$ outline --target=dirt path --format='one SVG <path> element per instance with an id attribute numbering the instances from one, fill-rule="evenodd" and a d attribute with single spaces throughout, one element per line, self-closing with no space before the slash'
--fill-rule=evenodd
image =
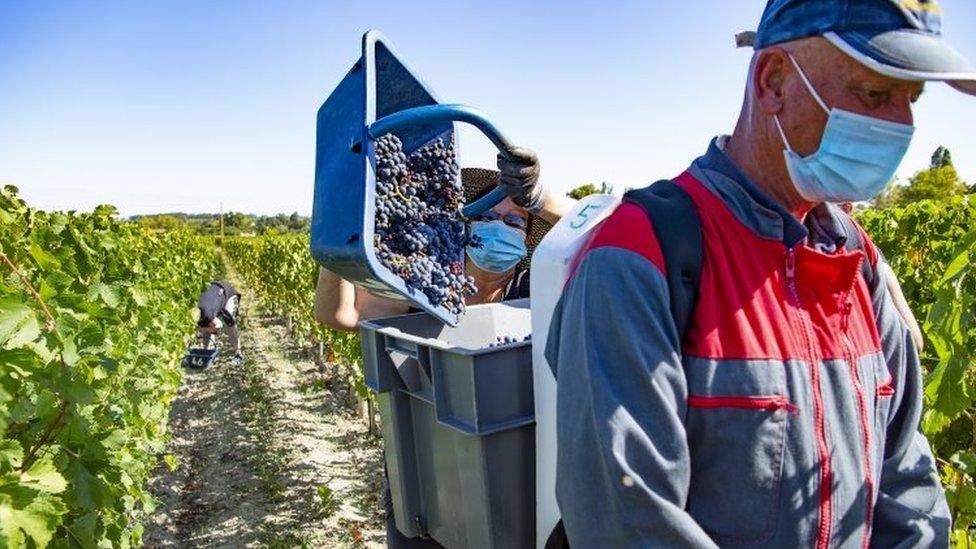
<path id="1" fill-rule="evenodd" d="M 146 547 L 384 547 L 383 519 L 379 497 L 382 484 L 382 455 L 379 441 L 367 435 L 365 423 L 350 410 L 349 388 L 334 367 L 322 367 L 293 345 L 281 321 L 263 313 L 253 299 L 242 300 L 242 341 L 246 362 L 237 368 L 224 359 L 205 371 L 188 373 L 171 410 L 170 424 L 173 437 L 166 450 L 180 463 L 174 472 L 161 465 L 150 486 L 160 503 L 146 529 Z"/>

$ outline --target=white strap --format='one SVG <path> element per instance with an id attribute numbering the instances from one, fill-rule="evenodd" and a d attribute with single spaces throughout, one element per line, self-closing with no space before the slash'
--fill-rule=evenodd
<path id="1" fill-rule="evenodd" d="M 786 52 L 812 96 L 827 114 L 830 115 L 830 110 L 823 100 L 821 98 L 814 88 L 806 75 L 792 54 Z"/>
<path id="2" fill-rule="evenodd" d="M 774 119 L 775 123 L 783 142 L 785 146 L 788 151 L 793 152 L 791 147 L 786 137 L 783 129 L 777 115 L 774 114 Z"/>

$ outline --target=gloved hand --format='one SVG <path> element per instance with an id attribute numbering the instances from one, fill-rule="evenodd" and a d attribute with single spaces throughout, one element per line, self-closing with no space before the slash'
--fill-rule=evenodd
<path id="1" fill-rule="evenodd" d="M 540 163 L 535 153 L 530 149 L 518 147 L 512 147 L 508 150 L 509 158 L 499 154 L 497 160 L 497 166 L 500 173 L 499 184 L 514 203 L 528 210 L 533 214 L 538 214 L 548 200 L 548 189 L 539 181 L 540 171 Z"/>

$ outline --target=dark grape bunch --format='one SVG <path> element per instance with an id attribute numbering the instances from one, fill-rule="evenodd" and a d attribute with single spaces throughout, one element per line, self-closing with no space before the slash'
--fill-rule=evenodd
<path id="1" fill-rule="evenodd" d="M 375 141 L 375 157 L 377 173 L 374 246 L 378 258 L 389 269 L 403 279 L 410 290 L 422 292 L 434 306 L 440 306 L 457 315 L 465 311 L 464 297 L 477 291 L 472 277 L 464 276 L 464 250 L 470 239 L 459 210 L 464 206 L 463 190 L 458 177 L 459 170 L 453 142 L 446 144 L 439 138 L 408 156 L 404 153 L 401 141 L 394 134 L 386 134 Z"/>
<path id="2" fill-rule="evenodd" d="M 489 344 L 488 347 L 491 348 L 505 345 L 522 341 L 531 341 L 531 334 L 530 334 L 521 339 L 517 337 L 513 336 L 497 336 L 495 342 Z"/>

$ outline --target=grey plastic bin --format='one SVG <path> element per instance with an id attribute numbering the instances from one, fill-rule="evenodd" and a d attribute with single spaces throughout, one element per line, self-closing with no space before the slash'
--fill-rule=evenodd
<path id="1" fill-rule="evenodd" d="M 362 322 L 361 329 L 366 385 L 378 395 L 387 467 L 397 528 L 408 537 L 431 537 L 448 548 L 532 548 L 535 537 L 535 452 L 533 384 L 530 341 L 520 341 L 532 332 L 528 299 L 470 307 L 459 324 L 453 328 L 422 312 Z M 515 336 L 520 342 L 490 347 L 499 336 Z"/>

